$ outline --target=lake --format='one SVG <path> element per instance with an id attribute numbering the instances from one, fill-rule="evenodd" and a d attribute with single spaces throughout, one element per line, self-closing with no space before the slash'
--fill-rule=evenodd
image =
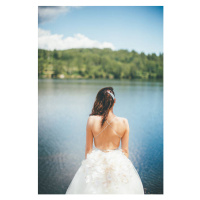
<path id="1" fill-rule="evenodd" d="M 114 88 L 116 99 L 116 103 L 114 107 L 114 114 L 118 116 L 128 118 L 130 128 L 129 141 L 129 157 L 139 174 L 145 189 L 145 194 L 163 194 L 163 81 L 121 80 L 70 80 L 48 79 L 39 79 L 38 82 L 38 194 L 64 194 L 85 156 L 85 143 L 86 125 L 88 117 L 91 112 L 97 92 L 103 87 L 110 86 Z"/>

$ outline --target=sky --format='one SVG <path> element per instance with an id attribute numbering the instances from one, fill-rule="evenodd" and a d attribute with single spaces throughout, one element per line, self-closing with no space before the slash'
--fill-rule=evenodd
<path id="1" fill-rule="evenodd" d="M 125 49 L 129 51 L 135 50 L 139 53 L 143 52 L 146 54 L 156 53 L 158 55 L 163 52 L 163 6 L 94 6 L 72 7 L 54 7 L 40 6 L 38 9 L 38 48 L 53 50 L 55 49 L 60 50 L 75 48 L 110 48 L 114 50 Z"/>

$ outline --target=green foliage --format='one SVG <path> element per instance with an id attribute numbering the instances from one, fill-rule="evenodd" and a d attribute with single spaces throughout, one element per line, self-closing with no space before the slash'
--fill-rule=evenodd
<path id="1" fill-rule="evenodd" d="M 113 51 L 110 49 L 101 49 L 93 48 L 91 49 L 81 49 L 59 50 L 49 51 L 41 49 L 38 50 L 38 74 L 39 78 L 93 78 L 116 79 L 134 79 L 138 78 L 143 79 L 163 79 L 163 53 L 158 56 L 155 53 L 146 55 L 143 52 L 139 54 L 134 50 L 130 52 L 126 50 Z"/>

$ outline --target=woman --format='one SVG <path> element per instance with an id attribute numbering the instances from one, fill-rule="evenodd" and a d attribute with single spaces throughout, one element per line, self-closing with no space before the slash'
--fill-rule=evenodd
<path id="1" fill-rule="evenodd" d="M 101 89 L 98 93 L 91 113 L 87 123 L 86 132 L 86 138 L 85 159 L 75 175 L 66 193 L 67 194 L 144 194 L 143 186 L 139 176 L 136 170 L 131 162 L 128 158 L 129 154 L 128 148 L 129 134 L 129 125 L 127 119 L 116 116 L 113 112 L 113 108 L 116 101 L 115 95 L 112 87 L 107 87 Z M 95 147 L 93 150 L 93 141 L 94 140 Z M 121 140 L 121 149 L 119 149 L 120 142 Z"/>

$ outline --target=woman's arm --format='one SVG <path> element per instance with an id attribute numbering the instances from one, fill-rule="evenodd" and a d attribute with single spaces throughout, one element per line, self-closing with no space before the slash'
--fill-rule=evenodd
<path id="1" fill-rule="evenodd" d="M 126 118 L 124 121 L 126 129 L 125 128 L 125 132 L 121 140 L 121 148 L 124 154 L 128 157 L 129 155 L 128 143 L 129 141 L 129 126 L 128 121 Z"/>
<path id="2" fill-rule="evenodd" d="M 85 154 L 85 158 L 87 158 L 87 154 L 91 152 L 93 148 L 93 136 L 91 128 L 92 126 L 92 119 L 93 118 L 89 117 L 87 122 L 86 131 L 86 141 Z"/>

